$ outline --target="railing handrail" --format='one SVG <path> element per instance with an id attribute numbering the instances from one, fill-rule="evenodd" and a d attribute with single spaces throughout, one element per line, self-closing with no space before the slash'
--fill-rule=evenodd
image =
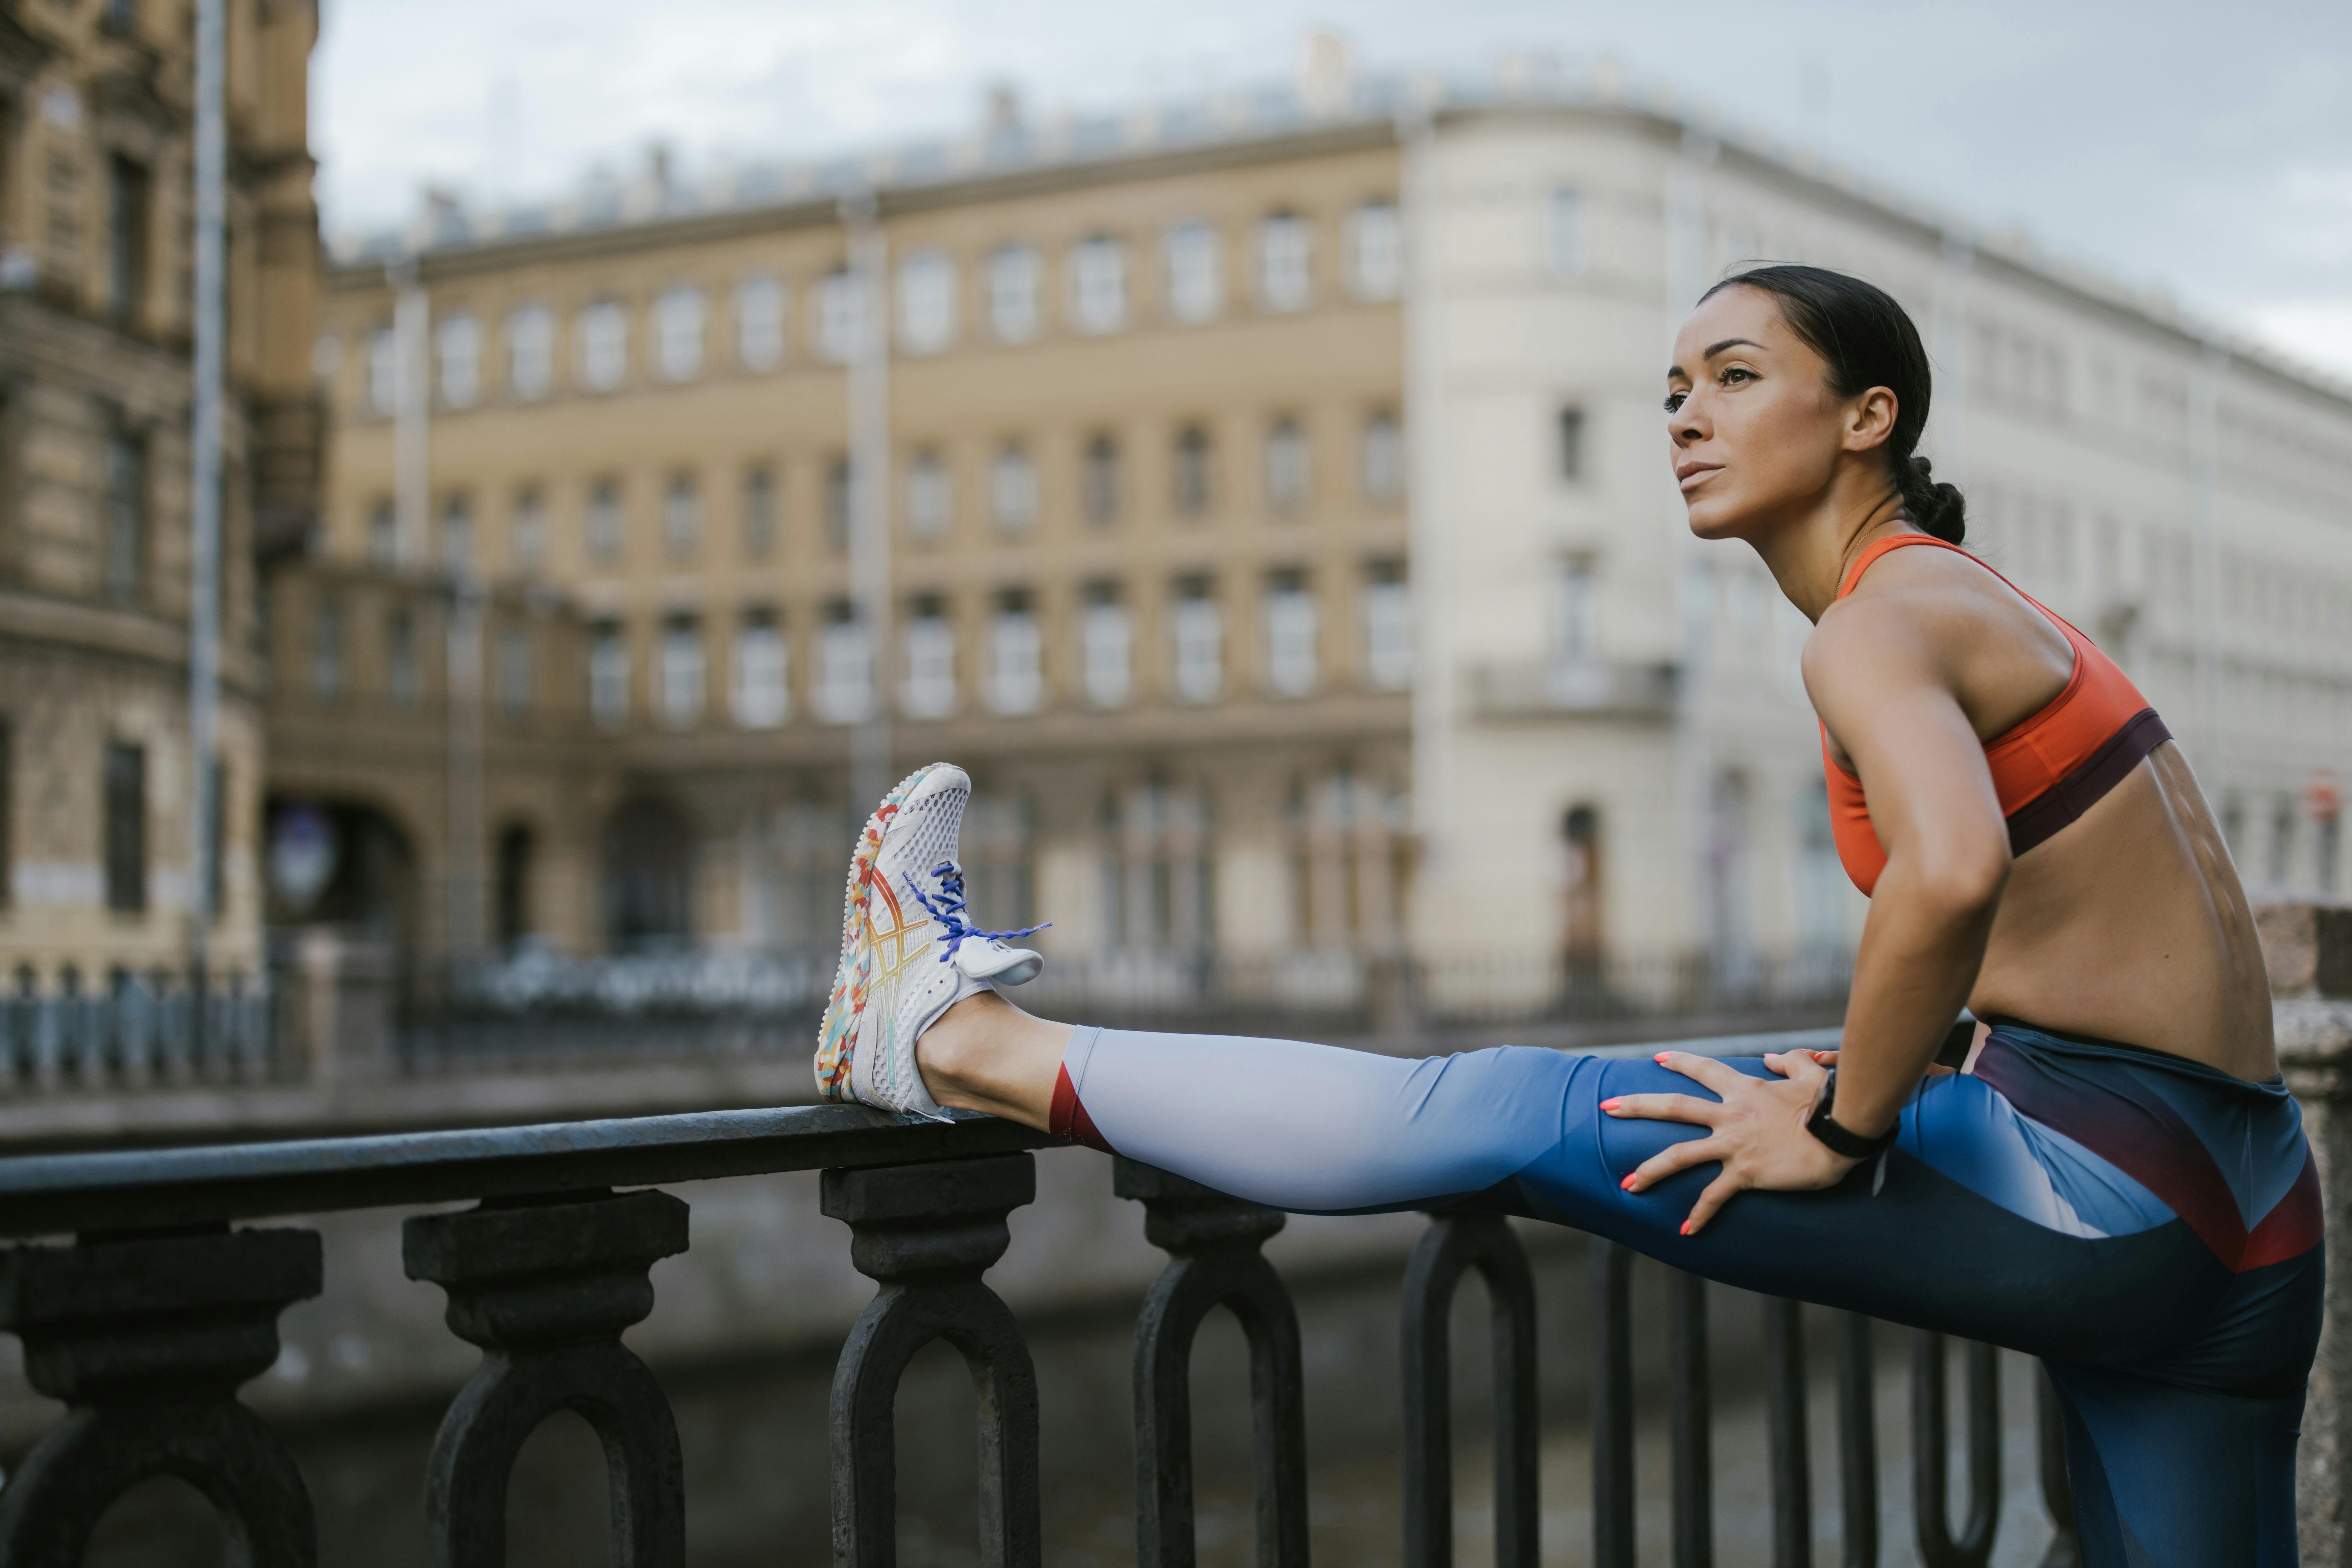
<path id="1" fill-rule="evenodd" d="M 965 1159 L 1051 1146 L 1062 1141 L 1010 1121 L 959 1111 L 950 1122 L 929 1122 L 856 1106 L 823 1105 L 593 1120 L 520 1126 L 146 1150 L 45 1153 L 0 1158 L 0 1237 L 152 1230 L 262 1217 L 652 1185 L 743 1175 Z"/>
<path id="2" fill-rule="evenodd" d="M 0 1237 L 144 1230 L 273 1216 L 701 1181 L 719 1177 L 971 1158 L 1054 1146 L 1062 1141 L 995 1118 L 956 1112 L 949 1123 L 929 1122 L 855 1106 L 821 1105 L 706 1111 L 509 1126 L 154 1149 L 37 1153 L 0 1158 Z M 1674 1040 L 1674 1048 L 1696 1054 L 1727 1055 L 1835 1044 L 1835 1029 Z M 1628 1055 L 1657 1049 L 1662 1043 L 1607 1047 L 1596 1054 Z"/>

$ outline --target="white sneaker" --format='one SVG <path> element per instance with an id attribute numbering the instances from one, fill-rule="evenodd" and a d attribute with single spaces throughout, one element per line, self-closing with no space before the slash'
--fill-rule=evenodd
<path id="1" fill-rule="evenodd" d="M 1016 984 L 1033 978 L 1043 965 L 1040 954 L 1008 943 L 1043 926 L 1006 933 L 978 931 L 969 921 L 956 851 L 960 822 L 971 791 L 968 775 L 951 764 L 935 763 L 911 773 L 886 796 L 860 834 L 848 877 L 842 954 L 814 1058 L 817 1083 L 823 1097 L 940 1120 L 945 1115 L 924 1087 L 914 1059 L 920 1034 L 954 1003 L 999 984 Z"/>

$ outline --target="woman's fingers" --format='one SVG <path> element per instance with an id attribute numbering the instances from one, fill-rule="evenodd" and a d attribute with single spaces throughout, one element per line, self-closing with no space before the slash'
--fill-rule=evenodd
<path id="1" fill-rule="evenodd" d="M 1600 1102 L 1599 1109 L 1608 1114 L 1621 1118 L 1666 1120 L 1712 1127 L 1724 1108 L 1719 1101 L 1699 1100 L 1693 1096 L 1658 1093 L 1625 1095 Z"/>
<path id="2" fill-rule="evenodd" d="M 1683 1224 L 1682 1235 L 1694 1237 L 1733 1195 L 1746 1185 L 1727 1169 L 1704 1190 Z"/>
<path id="3" fill-rule="evenodd" d="M 1723 1097 L 1749 1081 L 1748 1078 L 1717 1059 L 1688 1053 L 1669 1051 L 1657 1054 L 1654 1058 L 1658 1064 L 1691 1078 Z"/>
<path id="4" fill-rule="evenodd" d="M 1620 1184 L 1626 1192 L 1638 1193 L 1688 1168 L 1723 1160 L 1726 1152 L 1717 1139 L 1711 1137 L 1687 1141 L 1672 1145 L 1639 1165 Z"/>

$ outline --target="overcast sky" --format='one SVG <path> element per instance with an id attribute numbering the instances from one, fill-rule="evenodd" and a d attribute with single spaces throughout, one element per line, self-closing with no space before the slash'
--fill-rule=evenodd
<path id="1" fill-rule="evenodd" d="M 1549 54 L 1573 73 L 1602 56 L 1727 121 L 1786 137 L 1986 225 L 2022 226 L 2048 248 L 2132 284 L 2168 287 L 2190 310 L 2259 337 L 2290 355 L 2352 379 L 2352 5 L 2344 0 L 2137 1 L 1691 0 L 1601 5 L 1584 0 L 1351 0 L 1347 5 L 1269 0 L 843 0 L 825 5 L 750 0 L 326 0 L 312 91 L 320 196 L 330 233 L 402 219 L 428 180 L 489 200 L 561 191 L 595 163 L 625 169 L 657 138 L 690 164 L 722 156 L 795 160 L 967 129 L 988 81 L 1014 82 L 1034 110 L 1097 109 L 1286 77 L 1306 28 L 1336 26 L 1368 69 L 1477 69 L 1509 51 Z"/>

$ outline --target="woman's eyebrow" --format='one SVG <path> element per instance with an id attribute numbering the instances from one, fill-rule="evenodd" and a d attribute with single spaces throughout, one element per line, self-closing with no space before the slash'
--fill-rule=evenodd
<path id="1" fill-rule="evenodd" d="M 1704 357 L 1710 360 L 1733 346 L 1748 346 L 1759 348 L 1766 346 L 1752 340 L 1738 337 L 1721 341 L 1708 347 L 1705 352 Z"/>

